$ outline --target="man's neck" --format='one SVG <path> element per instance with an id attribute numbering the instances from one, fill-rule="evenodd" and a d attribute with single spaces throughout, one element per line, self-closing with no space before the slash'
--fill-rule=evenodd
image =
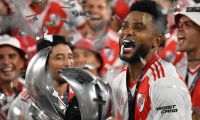
<path id="1" fill-rule="evenodd" d="M 137 78 L 142 72 L 144 69 L 146 65 L 146 64 L 145 64 L 140 61 L 138 61 L 138 62 L 130 64 L 129 63 L 129 67 L 128 70 L 129 68 L 130 82 L 136 82 Z M 152 51 L 154 50 L 150 51 L 149 52 L 144 59 L 142 58 L 147 64 L 154 56 L 155 56 L 155 52 Z"/>
<path id="2" fill-rule="evenodd" d="M 19 83 L 18 84 L 18 80 L 14 80 L 11 82 L 1 82 L 0 85 L 1 89 L 7 94 L 11 94 L 10 95 L 14 93 L 13 88 L 13 87 L 17 87 Z"/>
<path id="3" fill-rule="evenodd" d="M 200 48 L 194 51 L 189 52 L 187 53 L 188 59 L 188 63 L 190 68 L 194 69 L 195 68 L 199 65 L 200 65 Z"/>
<path id="4" fill-rule="evenodd" d="M 130 64 L 128 68 L 129 69 L 130 81 L 131 82 L 136 82 L 137 78 L 141 72 L 143 70 L 144 66 L 141 62 L 138 63 Z"/>
<path id="5" fill-rule="evenodd" d="M 92 30 L 94 29 L 90 28 L 90 27 L 87 23 L 86 28 L 86 36 L 91 36 L 95 39 L 100 38 L 106 33 L 106 27 L 105 27 L 101 30 L 97 31 L 99 32 Z"/>

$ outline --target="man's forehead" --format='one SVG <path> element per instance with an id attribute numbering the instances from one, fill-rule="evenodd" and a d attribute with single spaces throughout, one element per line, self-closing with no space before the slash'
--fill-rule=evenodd
<path id="1" fill-rule="evenodd" d="M 14 52 L 18 53 L 19 52 L 18 49 L 12 46 L 8 45 L 2 45 L 1 44 L 0 49 L 6 48 L 6 52 Z"/>
<path id="2" fill-rule="evenodd" d="M 80 48 L 75 48 L 73 53 L 83 54 L 86 53 L 90 53 L 95 54 L 95 53 L 88 49 Z"/>
<path id="3" fill-rule="evenodd" d="M 145 12 L 136 11 L 131 12 L 126 18 L 125 21 L 129 21 L 128 20 L 136 22 L 144 22 L 142 23 L 151 22 L 153 18 L 154 17 L 150 14 Z"/>
<path id="4" fill-rule="evenodd" d="M 85 3 L 88 4 L 95 4 L 96 5 L 97 4 L 106 5 L 107 0 L 106 2 L 106 0 L 96 0 L 98 1 L 90 0 L 86 0 Z"/>
<path id="5" fill-rule="evenodd" d="M 51 55 L 56 55 L 61 54 L 65 55 L 63 54 L 72 54 L 72 50 L 70 49 L 68 45 L 64 46 L 67 47 L 63 49 L 58 47 L 56 48 L 52 48 L 51 51 Z"/>

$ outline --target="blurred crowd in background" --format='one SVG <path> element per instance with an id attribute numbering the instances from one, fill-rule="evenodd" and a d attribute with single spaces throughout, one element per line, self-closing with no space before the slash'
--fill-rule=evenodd
<path id="1" fill-rule="evenodd" d="M 25 76 L 27 66 L 32 57 L 41 49 L 51 45 L 48 43 L 58 41 L 61 39 L 67 42 L 71 42 L 72 46 L 66 56 L 58 56 L 54 60 L 67 59 L 68 63 L 58 64 L 54 63 L 57 67 L 53 68 L 55 73 L 62 67 L 77 67 L 84 68 L 91 72 L 94 75 L 108 81 L 113 80 L 122 70 L 128 64 L 119 58 L 119 33 L 123 21 L 129 13 L 131 4 L 138 0 L 0 0 L 0 105 L 1 111 L 0 119 L 5 119 L 14 120 L 17 115 L 17 120 L 32 119 L 20 113 L 27 111 L 19 107 L 12 107 L 13 104 L 23 104 L 23 106 L 30 106 L 30 97 L 26 91 Z M 162 12 L 166 17 L 165 24 L 167 27 L 162 30 L 165 35 L 165 39 L 160 46 L 158 53 L 161 58 L 175 65 L 178 71 L 182 74 L 183 78 L 187 78 L 188 73 L 194 76 L 197 74 L 200 68 L 200 58 L 190 58 L 189 60 L 198 63 L 193 66 L 188 68 L 188 59 L 186 52 L 187 52 L 176 46 L 182 42 L 177 39 L 177 26 L 174 17 L 179 11 L 188 6 L 197 4 L 200 0 L 153 0 L 162 6 Z M 73 97 L 73 92 L 66 83 L 66 85 L 57 87 L 57 91 L 61 91 L 59 96 L 63 99 L 67 87 L 68 95 Z M 190 49 L 191 44 L 198 46 L 200 45 L 199 37 L 196 41 L 192 41 L 185 43 Z M 184 23 L 187 28 L 191 23 Z M 196 23 L 193 23 L 200 27 L 200 22 Z M 197 111 L 200 115 L 200 109 L 197 108 Z M 63 50 L 62 47 L 57 50 Z M 200 15 L 196 17 L 200 19 Z M 199 50 L 197 54 L 200 54 Z M 68 97 L 69 100 L 72 97 Z M 14 100 L 19 102 L 13 102 Z"/>

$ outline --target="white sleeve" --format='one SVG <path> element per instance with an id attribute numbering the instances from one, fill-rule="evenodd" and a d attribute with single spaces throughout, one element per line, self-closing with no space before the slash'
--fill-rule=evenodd
<path id="1" fill-rule="evenodd" d="M 191 98 L 187 88 L 183 82 L 178 78 L 174 77 L 170 77 L 166 78 L 167 77 L 155 81 L 154 85 L 151 86 L 150 90 L 150 94 L 152 105 L 151 103 L 152 111 L 151 109 L 150 114 L 151 115 L 147 116 L 153 120 L 191 120 L 191 112 L 192 114 L 191 107 Z"/>

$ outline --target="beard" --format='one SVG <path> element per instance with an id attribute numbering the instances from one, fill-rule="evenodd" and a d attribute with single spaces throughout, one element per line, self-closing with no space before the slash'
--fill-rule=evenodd
<path id="1" fill-rule="evenodd" d="M 52 79 L 53 77 L 53 81 L 54 81 L 60 85 L 67 83 L 64 78 L 62 78 L 59 74 L 53 75 L 51 74 Z"/>
<path id="2" fill-rule="evenodd" d="M 98 25 L 93 25 L 90 21 L 89 24 L 90 28 L 95 32 L 98 32 L 104 29 L 104 27 L 105 29 L 108 24 L 107 22 L 103 21 Z"/>
<path id="3" fill-rule="evenodd" d="M 130 56 L 132 57 L 127 57 L 122 54 L 122 56 L 120 53 L 120 59 L 128 63 L 135 63 L 140 62 L 140 57 L 145 58 L 147 56 L 148 52 L 150 49 L 146 44 L 141 44 L 134 54 L 135 55 Z M 120 52 L 122 50 L 121 48 Z"/>
<path id="4" fill-rule="evenodd" d="M 57 83 L 61 85 L 67 83 L 64 79 L 65 78 L 60 77 L 62 76 L 57 76 L 57 78 L 55 79 Z"/>

